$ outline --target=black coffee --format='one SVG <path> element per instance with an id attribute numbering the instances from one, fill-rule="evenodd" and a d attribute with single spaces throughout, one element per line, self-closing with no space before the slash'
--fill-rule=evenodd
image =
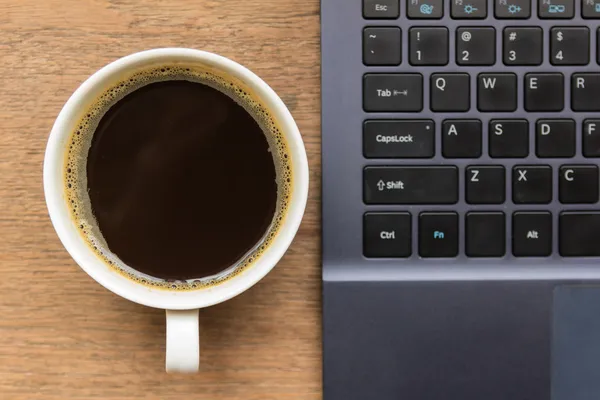
<path id="1" fill-rule="evenodd" d="M 198 279 L 214 275 L 235 265 L 254 249 L 254 259 L 267 244 L 261 242 L 281 219 L 282 203 L 279 198 L 277 164 L 278 147 L 274 154 L 267 138 L 272 132 L 256 121 L 261 118 L 270 119 L 264 108 L 253 115 L 239 104 L 249 95 L 230 83 L 230 95 L 201 82 L 182 80 L 169 80 L 146 84 L 117 101 L 99 120 L 91 140 L 86 165 L 89 205 L 102 239 L 92 242 L 96 248 L 104 246 L 124 264 L 142 273 L 171 282 Z M 231 94 L 245 96 L 235 101 Z M 93 233 L 93 224 L 87 229 Z"/>

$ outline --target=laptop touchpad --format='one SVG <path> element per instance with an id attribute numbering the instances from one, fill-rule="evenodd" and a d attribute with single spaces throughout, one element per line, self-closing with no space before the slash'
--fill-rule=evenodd
<path id="1" fill-rule="evenodd" d="M 600 286 L 557 286 L 554 290 L 552 356 L 553 363 L 552 370 L 552 400 L 598 400 L 600 392 Z"/>

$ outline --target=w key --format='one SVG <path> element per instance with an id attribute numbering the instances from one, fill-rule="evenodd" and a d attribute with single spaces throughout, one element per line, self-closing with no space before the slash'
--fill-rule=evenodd
<path id="1" fill-rule="evenodd" d="M 483 73 L 478 75 L 478 110 L 486 112 L 508 112 L 515 111 L 517 107 L 517 75 L 510 73 L 505 73 L 489 74 Z"/>

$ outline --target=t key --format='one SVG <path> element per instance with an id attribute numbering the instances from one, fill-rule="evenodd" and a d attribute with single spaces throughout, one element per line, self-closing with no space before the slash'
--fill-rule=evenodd
<path id="1" fill-rule="evenodd" d="M 589 62 L 589 28 L 585 27 L 553 27 L 550 34 L 551 42 L 550 60 L 553 65 L 587 65 Z"/>
<path id="2" fill-rule="evenodd" d="M 410 43 L 409 48 L 409 60 L 411 65 L 446 65 L 448 62 L 448 29 L 444 27 L 419 27 L 417 28 L 411 28 L 409 32 Z"/>

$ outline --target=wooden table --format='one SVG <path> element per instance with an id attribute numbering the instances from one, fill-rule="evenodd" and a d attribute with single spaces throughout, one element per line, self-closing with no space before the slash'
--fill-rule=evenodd
<path id="1" fill-rule="evenodd" d="M 276 400 L 321 398 L 320 249 L 319 12 L 319 0 L 0 0 L 0 400 L 63 399 L 212 399 Z M 216 52 L 242 63 L 257 73 L 279 93 L 296 119 L 306 143 L 311 170 L 311 189 L 307 213 L 297 238 L 278 268 L 251 290 L 229 302 L 201 311 L 201 373 L 193 376 L 176 376 L 164 374 L 164 312 L 130 303 L 105 290 L 80 270 L 62 247 L 48 219 L 42 190 L 42 163 L 47 137 L 55 118 L 68 97 L 85 78 L 110 61 L 139 50 L 172 46 L 190 47 Z"/>

